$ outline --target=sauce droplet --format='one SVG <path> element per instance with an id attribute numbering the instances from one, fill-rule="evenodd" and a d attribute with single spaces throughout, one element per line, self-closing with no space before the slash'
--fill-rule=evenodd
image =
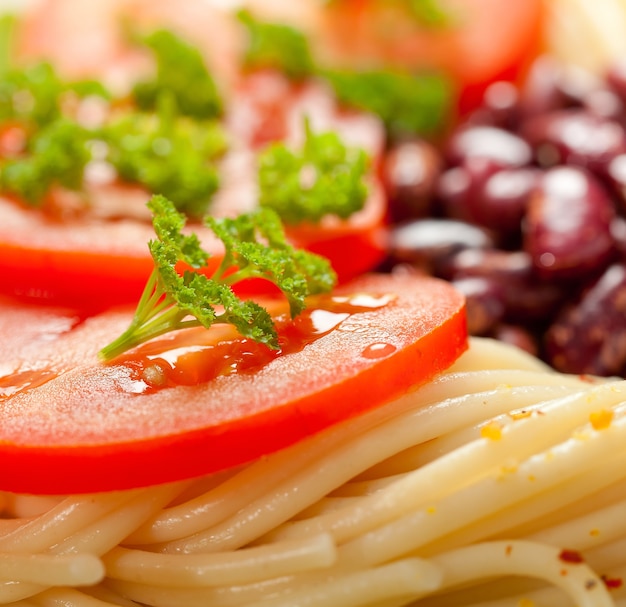
<path id="1" fill-rule="evenodd" d="M 387 343 L 381 342 L 371 344 L 364 349 L 362 353 L 362 356 L 369 359 L 378 359 L 386 357 L 394 353 L 398 349 L 394 345 Z"/>

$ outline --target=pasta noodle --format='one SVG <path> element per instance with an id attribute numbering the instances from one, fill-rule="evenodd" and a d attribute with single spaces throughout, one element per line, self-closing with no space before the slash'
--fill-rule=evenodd
<path id="1" fill-rule="evenodd" d="M 557 374 L 523 352 L 487 339 L 473 338 L 469 349 L 454 366 L 431 383 L 379 409 L 249 465 L 206 478 L 129 491 L 56 498 L 5 494 L 0 501 L 0 604 L 21 607 L 75 606 L 236 607 L 426 606 L 507 607 L 608 607 L 626 603 L 626 381 Z"/>

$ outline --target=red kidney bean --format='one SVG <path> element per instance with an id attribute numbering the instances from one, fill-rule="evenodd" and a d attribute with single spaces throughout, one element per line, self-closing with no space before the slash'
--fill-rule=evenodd
<path id="1" fill-rule="evenodd" d="M 503 165 L 488 158 L 478 156 L 466 158 L 461 165 L 446 170 L 441 176 L 437 184 L 436 190 L 439 206 L 442 210 L 444 215 L 448 217 L 472 223 L 483 223 L 480 216 L 481 206 L 477 203 L 485 184 L 490 177 L 502 169 Z"/>
<path id="2" fill-rule="evenodd" d="M 573 65 L 565 65 L 555 58 L 547 55 L 535 60 L 521 89 L 519 100 L 519 109 L 522 119 L 566 108 L 582 106 L 587 95 L 597 89 L 601 83 L 600 79 L 588 71 Z"/>
<path id="3" fill-rule="evenodd" d="M 505 309 L 504 298 L 501 285 L 486 278 L 480 277 L 473 277 L 454 280 L 450 283 L 459 291 L 465 295 L 466 301 L 467 320 L 468 332 L 473 335 L 485 335 L 492 330 L 503 317 Z"/>
<path id="4" fill-rule="evenodd" d="M 616 250 L 620 259 L 626 261 L 626 218 L 618 214 L 613 220 L 610 227 L 611 233 Z"/>
<path id="5" fill-rule="evenodd" d="M 492 237 L 483 229 L 456 220 L 431 218 L 402 223 L 392 229 L 390 236 L 390 255 L 392 263 L 409 263 L 417 266 L 433 274 L 440 275 L 445 272 L 445 268 L 450 258 L 461 250 L 468 248 L 486 248 L 495 246 Z"/>
<path id="6" fill-rule="evenodd" d="M 536 116 L 526 121 L 520 128 L 520 133 L 530 144 L 534 150 L 536 159 L 540 165 L 549 167 L 560 164 L 567 164 L 585 167 L 602 176 L 606 174 L 609 162 L 615 157 L 626 152 L 626 133 L 623 126 L 617 122 L 596 116 L 582 109 L 566 109 Z"/>
<path id="7" fill-rule="evenodd" d="M 468 249 L 459 252 L 450 259 L 447 269 L 449 278 L 456 279 L 471 277 L 482 277 L 501 285 L 505 307 L 504 316 L 507 320 L 517 322 L 534 322 L 552 314 L 559 308 L 564 298 L 563 289 L 552 283 L 542 281 L 536 276 L 530 255 L 522 251 L 505 251 L 497 249 Z"/>
<path id="8" fill-rule="evenodd" d="M 467 122 L 473 125 L 487 125 L 508 130 L 514 129 L 519 119 L 519 92 L 517 87 L 513 83 L 506 81 L 497 81 L 488 86 L 485 91 L 481 106 L 469 116 Z"/>
<path id="9" fill-rule="evenodd" d="M 602 80 L 590 71 L 572 64 L 572 65 L 562 65 L 556 84 L 563 97 L 563 102 L 565 107 L 572 107 L 583 106 L 588 96 L 595 91 L 599 89 L 602 84 Z"/>
<path id="10" fill-rule="evenodd" d="M 611 228 L 611 223 L 615 216 L 615 208 L 605 189 L 592 175 L 583 169 L 575 167 L 556 167 L 546 171 L 541 177 L 529 202 L 523 228 L 524 249 L 531 255 L 534 265 L 540 275 L 552 279 L 578 279 L 603 270 L 609 262 L 615 251 Z"/>
<path id="11" fill-rule="evenodd" d="M 546 55 L 536 59 L 528 71 L 524 84 L 521 88 L 519 104 L 521 117 L 527 118 L 572 105 L 561 85 L 564 68 L 562 64 L 553 57 Z"/>
<path id="12" fill-rule="evenodd" d="M 513 282 L 526 282 L 532 277 L 533 273 L 532 259 L 528 253 L 521 251 L 506 251 L 494 248 L 486 249 L 471 248 L 460 251 L 450 261 L 449 268 L 452 272 L 451 277 L 474 277 L 479 276 L 492 278 L 507 285 Z"/>
<path id="13" fill-rule="evenodd" d="M 533 65 L 525 85 L 519 90 L 510 83 L 495 83 L 487 88 L 482 105 L 458 127 L 439 150 L 441 157 L 431 204 L 419 199 L 418 169 L 404 173 L 415 181 L 392 177 L 398 147 L 392 147 L 384 165 L 390 199 L 401 202 L 392 212 L 391 248 L 387 267 L 391 272 L 428 273 L 450 280 L 467 296 L 470 334 L 490 336 L 515 345 L 542 358 L 563 371 L 604 375 L 626 373 L 626 156 L 626 59 L 602 78 L 564 67 L 552 58 L 542 58 Z M 404 206 L 419 219 L 398 223 L 398 208 Z"/>
<path id="14" fill-rule="evenodd" d="M 626 266 L 622 264 L 614 264 L 608 268 L 598 281 L 589 289 L 577 303 L 560 314 L 546 332 L 546 354 L 549 362 L 558 370 L 569 373 L 582 373 L 605 376 L 623 373 L 626 363 Z"/>
<path id="15" fill-rule="evenodd" d="M 605 75 L 605 80 L 608 87 L 617 94 L 624 103 L 626 103 L 626 58 L 621 58 L 623 59 L 614 61 L 609 67 Z"/>
<path id="16" fill-rule="evenodd" d="M 623 124 L 626 116 L 626 109 L 625 104 L 618 94 L 606 86 L 602 86 L 587 93 L 583 100 L 583 107 L 592 114 L 602 119 L 613 120 Z"/>
<path id="17" fill-rule="evenodd" d="M 441 172 L 443 163 L 441 156 L 431 143 L 421 140 L 412 140 L 395 144 L 388 152 L 383 163 L 382 173 L 383 181 L 388 196 L 391 219 L 396 222 L 402 220 L 427 216 L 432 212 L 434 195 L 437 180 Z"/>
<path id="18" fill-rule="evenodd" d="M 626 212 L 626 154 L 620 154 L 612 159 L 607 165 L 606 182 L 612 193 L 617 206 L 622 212 Z"/>
<path id="19" fill-rule="evenodd" d="M 532 159 L 532 150 L 526 141 L 519 136 L 504 129 L 495 127 L 478 125 L 465 127 L 456 131 L 448 141 L 447 152 L 448 161 L 454 165 L 460 164 L 468 158 L 475 157 L 487 158 L 503 166 L 514 167 L 524 166 L 530 163 Z"/>
<path id="20" fill-rule="evenodd" d="M 471 187 L 471 178 L 469 173 L 462 165 L 445 170 L 441 175 L 436 186 L 436 195 L 438 202 L 438 206 L 446 217 L 456 220 L 471 222 L 472 218 L 470 216 L 469 209 L 466 203 Z"/>
<path id="21" fill-rule="evenodd" d="M 507 248 L 519 245 L 518 237 L 521 232 L 522 220 L 524 216 L 532 193 L 539 179 L 540 171 L 530 167 L 505 169 L 493 173 L 484 183 L 481 189 L 472 199 L 472 214 L 478 223 L 495 231 L 503 236 L 501 245 Z"/>

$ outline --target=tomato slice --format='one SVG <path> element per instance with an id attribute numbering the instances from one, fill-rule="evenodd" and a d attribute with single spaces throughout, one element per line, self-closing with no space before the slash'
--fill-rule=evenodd
<path id="1" fill-rule="evenodd" d="M 183 331 L 154 340 L 104 365 L 97 360 L 97 351 L 126 328 L 132 313 L 127 308 L 84 317 L 71 310 L 22 304 L 9 299 L 0 303 L 0 326 L 3 375 L 0 379 L 0 400 L 4 412 L 0 419 L 0 490 L 46 494 L 104 491 L 144 486 L 198 476 L 241 464 L 278 450 L 330 426 L 380 406 L 426 382 L 446 368 L 466 349 L 466 324 L 464 300 L 448 283 L 433 278 L 368 275 L 311 301 L 306 312 L 292 321 L 283 311 L 284 301 L 270 300 L 279 330 L 281 349 L 275 352 L 239 337 L 227 327 Z"/>
<path id="2" fill-rule="evenodd" d="M 153 266 L 147 246 L 154 233 L 144 206 L 149 194 L 139 190 L 108 184 L 92 189 L 94 207 L 59 217 L 38 209 L 30 209 L 8 199 L 0 200 L 0 293 L 50 299 L 60 304 L 96 307 L 137 301 Z M 336 130 L 349 145 L 365 148 L 372 161 L 370 194 L 364 208 L 347 220 L 328 218 L 319 224 L 287 227 L 287 233 L 294 246 L 308 249 L 325 256 L 333 263 L 342 283 L 378 266 L 386 254 L 386 201 L 376 173 L 384 145 L 384 130 L 378 120 L 369 115 L 347 112 L 338 108 L 328 90 L 314 83 L 295 88 L 277 73 L 258 73 L 243 81 L 232 101 L 226 123 L 235 143 L 223 163 L 222 187 L 210 211 L 217 215 L 234 215 L 248 210 L 256 204 L 256 154 L 263 145 L 276 138 L 297 144 L 303 133 L 304 116 L 308 116 L 315 130 Z M 196 224 L 193 229 L 202 239 L 206 248 L 214 257 L 212 269 L 222 256 L 222 247 L 207 230 Z M 268 132 L 268 115 L 272 116 L 274 127 Z"/>
<path id="3" fill-rule="evenodd" d="M 330 64 L 342 63 L 360 66 L 385 65 L 398 65 L 409 69 L 422 68 L 440 69 L 452 76 L 460 90 L 459 105 L 461 112 L 466 112 L 478 103 L 486 86 L 497 79 L 515 80 L 523 74 L 532 59 L 540 49 L 544 16 L 543 0 L 525 0 L 518 2 L 503 2 L 499 0 L 437 0 L 437 4 L 449 15 L 450 25 L 426 28 L 401 5 L 408 3 L 385 0 L 344 0 L 326 3 L 317 33 L 318 46 Z"/>

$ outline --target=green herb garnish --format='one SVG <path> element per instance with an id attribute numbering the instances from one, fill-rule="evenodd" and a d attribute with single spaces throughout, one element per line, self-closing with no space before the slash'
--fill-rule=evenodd
<path id="1" fill-rule="evenodd" d="M 41 127 L 63 116 L 63 101 L 72 93 L 78 97 L 86 97 L 91 95 L 107 98 L 109 94 L 102 84 L 88 80 L 80 82 L 66 82 L 62 80 L 50 64 L 43 62 L 20 69 L 12 69 L 3 74 L 0 80 L 0 121 L 17 120 L 26 124 Z"/>
<path id="2" fill-rule="evenodd" d="M 305 141 L 301 152 L 292 151 L 284 142 L 273 143 L 259 155 L 259 203 L 261 207 L 272 208 L 286 224 L 297 224 L 305 221 L 318 222 L 323 216 L 331 214 L 345 219 L 363 207 L 368 194 L 365 180 L 368 170 L 368 158 L 363 150 L 346 147 L 336 132 L 313 133 L 307 120 L 305 126 Z"/>
<path id="3" fill-rule="evenodd" d="M 286 74 L 289 78 L 300 79 L 310 76 L 315 72 L 315 67 L 307 39 L 301 32 L 294 28 L 284 24 L 263 22 L 253 17 L 248 10 L 240 10 L 237 14 L 240 21 L 246 26 L 248 34 L 248 44 L 243 59 L 243 66 L 249 69 L 271 68 L 276 69 Z"/>
<path id="4" fill-rule="evenodd" d="M 233 219 L 206 218 L 206 223 L 224 243 L 225 255 L 219 266 L 210 277 L 200 271 L 205 269 L 210 256 L 202 247 L 196 235 L 183 233 L 185 219 L 164 196 L 153 196 L 149 203 L 157 239 L 150 241 L 149 248 L 155 265 L 128 329 L 118 338 L 100 351 L 102 360 L 109 360 L 138 345 L 171 331 L 200 326 L 208 328 L 217 323 L 226 323 L 235 327 L 240 334 L 275 349 L 279 348 L 277 332 L 269 312 L 253 301 L 240 299 L 232 290 L 233 285 L 247 278 L 262 278 L 272 281 L 287 297 L 292 317 L 303 311 L 307 295 L 329 291 L 335 284 L 336 277 L 328 261 L 314 254 L 294 249 L 287 242 L 279 219 L 271 210 L 265 209 Z M 181 262 L 189 268 L 181 274 L 176 269 Z"/>
<path id="5" fill-rule="evenodd" d="M 158 30 L 139 40 L 152 51 L 156 62 L 156 73 L 153 79 L 138 83 L 133 87 L 133 97 L 140 110 L 154 110 L 158 105 L 160 97 L 164 94 L 173 96 L 179 111 L 183 114 L 200 120 L 216 118 L 222 114 L 223 108 L 216 84 L 208 70 L 203 57 L 199 50 L 168 30 Z"/>
<path id="6" fill-rule="evenodd" d="M 219 185 L 219 179 L 215 160 L 227 149 L 226 133 L 217 121 L 195 121 L 186 117 L 177 115 L 173 101 L 169 96 L 162 95 L 157 113 L 125 112 L 104 129 L 104 137 L 109 149 L 108 159 L 123 181 L 140 184 L 152 193 L 157 193 L 176 201 L 178 210 L 194 218 L 202 217 L 206 212 L 213 196 Z"/>
<path id="7" fill-rule="evenodd" d="M 26 154 L 22 157 L 6 160 L 0 164 L 0 190 L 9 193 L 34 206 L 40 205 L 49 191 L 56 185 L 73 190 L 81 190 L 85 168 L 91 157 L 89 146 L 93 136 L 89 131 L 72 120 L 61 118 L 49 124 L 36 133 L 28 143 Z"/>
<path id="8" fill-rule="evenodd" d="M 331 85 L 338 99 L 347 106 L 370 112 L 379 116 L 392 136 L 407 134 L 429 135 L 438 131 L 449 116 L 453 92 L 449 81 L 442 74 L 431 72 L 414 74 L 397 70 L 386 69 L 365 71 L 327 69 L 317 63 L 311 52 L 307 38 L 303 33 L 291 27 L 275 23 L 262 22 L 252 17 L 249 12 L 245 11 L 238 14 L 249 31 L 249 43 L 243 59 L 245 65 L 252 68 L 272 67 L 281 70 L 289 77 L 295 79 L 312 76 L 322 79 Z M 446 16 L 434 0 L 414 0 L 411 4 L 413 13 L 419 11 L 424 19 L 429 19 L 432 25 Z"/>
<path id="9" fill-rule="evenodd" d="M 362 72 L 343 70 L 326 70 L 323 74 L 333 87 L 339 100 L 349 105 L 378 115 L 392 135 L 407 133 L 431 134 L 437 131 L 445 121 L 450 109 L 451 95 L 451 86 L 447 79 L 438 74 L 411 74 L 403 72 L 386 70 Z"/>

